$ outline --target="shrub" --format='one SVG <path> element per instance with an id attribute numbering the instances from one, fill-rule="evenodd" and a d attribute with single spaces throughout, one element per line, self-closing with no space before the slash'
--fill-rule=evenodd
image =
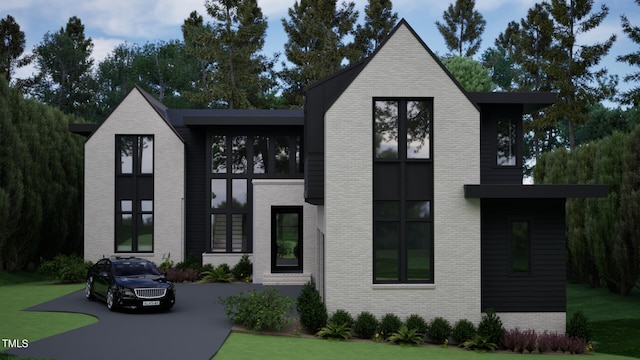
<path id="1" fill-rule="evenodd" d="M 579 310 L 573 314 L 567 323 L 566 328 L 566 332 L 569 337 L 575 337 L 583 339 L 587 342 L 591 340 L 592 330 L 587 317 L 583 312 Z"/>
<path id="2" fill-rule="evenodd" d="M 253 268 L 252 263 L 248 255 L 244 254 L 241 258 L 239 262 L 230 270 L 236 280 L 240 281 L 249 282 L 251 278 L 253 272 Z"/>
<path id="3" fill-rule="evenodd" d="M 489 341 L 487 337 L 477 334 L 471 339 L 466 341 L 462 344 L 463 348 L 480 352 L 489 351 L 493 351 L 497 349 L 498 345 Z"/>
<path id="4" fill-rule="evenodd" d="M 431 342 L 435 344 L 443 344 L 450 337 L 452 329 L 449 321 L 441 317 L 435 317 L 429 324 L 427 328 L 427 335 Z"/>
<path id="5" fill-rule="evenodd" d="M 198 270 L 190 268 L 191 269 L 179 269 L 168 269 L 165 271 L 167 280 L 178 283 L 187 282 L 194 282 L 198 280 L 200 274 Z"/>
<path id="6" fill-rule="evenodd" d="M 405 324 L 409 330 L 414 329 L 419 333 L 423 335 L 425 335 L 427 331 L 427 323 L 425 319 L 421 316 L 417 314 L 412 314 L 405 320 Z"/>
<path id="7" fill-rule="evenodd" d="M 551 334 L 546 331 L 544 332 L 538 336 L 537 343 L 537 348 L 540 354 L 550 350 L 552 348 L 553 340 L 553 335 L 557 336 L 557 333 L 551 333 Z"/>
<path id="8" fill-rule="evenodd" d="M 567 351 L 568 351 L 572 354 L 583 354 L 585 351 L 587 346 L 587 342 L 585 339 L 577 337 L 570 337 L 568 338 L 567 339 Z"/>
<path id="9" fill-rule="evenodd" d="M 418 332 L 416 328 L 409 328 L 405 325 L 402 325 L 398 330 L 398 331 L 393 333 L 388 337 L 388 341 L 397 344 L 413 344 L 420 345 L 423 340 L 423 334 Z"/>
<path id="10" fill-rule="evenodd" d="M 375 316 L 369 312 L 365 311 L 359 314 L 356 318 L 354 324 L 353 330 L 357 337 L 364 339 L 371 339 L 376 332 L 378 326 L 378 322 Z"/>
<path id="11" fill-rule="evenodd" d="M 229 267 L 225 262 L 217 267 L 210 271 L 204 271 L 201 273 L 203 282 L 229 282 L 233 281 L 233 276 L 230 272 Z"/>
<path id="12" fill-rule="evenodd" d="M 158 267 L 160 270 L 165 271 L 174 267 L 174 262 L 170 259 L 170 255 L 165 257 L 163 254 L 163 260 L 161 264 Z"/>
<path id="13" fill-rule="evenodd" d="M 244 326 L 255 331 L 266 329 L 272 329 L 279 330 L 284 326 L 290 323 L 291 319 L 288 315 L 292 312 L 293 299 L 285 296 L 280 296 L 275 288 L 266 288 L 261 290 L 246 291 L 223 299 L 219 299 L 219 303 L 224 306 L 226 315 L 232 323 Z"/>
<path id="14" fill-rule="evenodd" d="M 397 315 L 390 313 L 386 313 L 381 319 L 379 324 L 381 336 L 385 339 L 392 334 L 398 331 L 402 325 L 402 321 Z"/>
<path id="15" fill-rule="evenodd" d="M 83 282 L 86 278 L 88 270 L 93 264 L 89 261 L 85 261 L 77 255 L 65 255 L 59 254 L 52 259 L 43 262 L 38 269 L 38 273 L 52 277 L 61 283 L 76 283 Z"/>
<path id="16" fill-rule="evenodd" d="M 489 308 L 483 316 L 481 321 L 478 326 L 477 330 L 477 334 L 487 339 L 488 342 L 495 344 L 499 347 L 501 346 L 504 335 L 504 330 L 501 319 L 498 316 L 493 309 Z"/>
<path id="17" fill-rule="evenodd" d="M 525 350 L 530 353 L 534 351 L 537 347 L 538 337 L 534 330 L 521 330 L 517 328 L 505 332 L 503 340 L 503 345 L 505 348 L 515 352 L 516 351 L 522 354 Z"/>
<path id="18" fill-rule="evenodd" d="M 331 316 L 328 321 L 329 323 L 342 324 L 343 324 L 350 328 L 353 327 L 354 320 L 352 316 L 346 311 L 342 309 L 337 309 Z"/>
<path id="19" fill-rule="evenodd" d="M 185 260 L 185 261 L 177 263 L 175 266 L 175 269 L 180 270 L 184 270 L 193 269 L 197 271 L 198 272 L 202 271 L 202 266 L 200 261 L 196 255 L 194 254 L 189 254 Z"/>
<path id="20" fill-rule="evenodd" d="M 318 291 L 313 283 L 309 282 L 303 286 L 297 299 L 297 303 L 296 307 L 300 318 L 300 322 L 307 332 L 314 334 L 323 327 L 326 326 L 328 317 L 326 306 L 322 300 Z"/>
<path id="21" fill-rule="evenodd" d="M 347 324 L 343 323 L 336 323 L 330 321 L 326 326 L 319 330 L 316 334 L 316 336 L 326 338 L 338 339 L 342 340 L 346 340 L 350 339 L 352 335 L 351 336 L 350 328 Z"/>
<path id="22" fill-rule="evenodd" d="M 456 343 L 461 345 L 464 341 L 472 339 L 476 334 L 476 328 L 474 324 L 470 321 L 466 319 L 461 319 L 456 322 L 453 327 L 451 336 Z"/>

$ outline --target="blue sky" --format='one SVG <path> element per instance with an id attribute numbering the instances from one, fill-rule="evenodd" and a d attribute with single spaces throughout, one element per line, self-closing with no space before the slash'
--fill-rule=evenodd
<path id="1" fill-rule="evenodd" d="M 203 0 L 1 0 L 0 5 L 0 16 L 12 15 L 25 33 L 27 40 L 26 51 L 30 52 L 42 39 L 46 31 L 55 32 L 65 25 L 71 16 L 78 16 L 85 26 L 85 34 L 95 42 L 93 55 L 97 63 L 110 53 L 116 45 L 125 42 L 142 44 L 161 40 L 182 39 L 180 27 L 193 9 L 205 16 L 205 20 L 212 20 L 206 13 Z M 638 51 L 638 45 L 630 41 L 621 31 L 620 16 L 625 13 L 633 25 L 640 26 L 640 7 L 631 0 L 616 0 L 600 1 L 596 0 L 594 8 L 599 9 L 603 3 L 609 7 L 610 13 L 600 27 L 578 38 L 579 42 L 590 44 L 596 41 L 603 41 L 612 34 L 618 34 L 618 39 L 607 57 L 600 66 L 608 68 L 610 72 L 622 76 L 637 70 L 615 61 L 616 56 Z M 427 45 L 439 55 L 447 53 L 443 38 L 435 27 L 435 21 L 442 19 L 443 12 L 452 0 L 393 0 L 394 8 L 400 18 L 405 18 Z M 476 0 L 476 6 L 487 22 L 480 53 L 493 44 L 494 40 L 512 20 L 519 21 L 538 0 Z M 269 22 L 264 53 L 270 55 L 277 52 L 282 53 L 287 39 L 280 20 L 287 17 L 287 9 L 293 5 L 294 0 L 257 0 Z M 360 13 L 360 22 L 364 17 L 363 13 L 367 0 L 355 0 L 356 8 Z M 14 77 L 19 78 L 27 77 L 33 72 L 33 68 L 18 69 Z M 625 89 L 630 86 L 621 82 L 620 88 Z"/>

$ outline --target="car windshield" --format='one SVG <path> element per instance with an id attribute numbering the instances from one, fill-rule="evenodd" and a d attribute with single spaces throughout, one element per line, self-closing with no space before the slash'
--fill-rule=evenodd
<path id="1" fill-rule="evenodd" d="M 149 262 L 128 262 L 124 263 L 115 264 L 115 276 L 132 276 L 155 275 L 162 275 L 162 273 L 157 269 L 155 265 Z"/>

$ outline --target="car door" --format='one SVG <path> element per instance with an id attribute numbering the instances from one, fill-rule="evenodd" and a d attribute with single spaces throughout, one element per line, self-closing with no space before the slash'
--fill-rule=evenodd
<path id="1" fill-rule="evenodd" d="M 107 290 L 110 282 L 111 273 L 111 269 L 112 263 L 107 259 L 101 259 L 96 266 L 97 272 L 95 275 L 94 284 L 94 289 L 95 293 L 102 297 L 106 297 Z"/>

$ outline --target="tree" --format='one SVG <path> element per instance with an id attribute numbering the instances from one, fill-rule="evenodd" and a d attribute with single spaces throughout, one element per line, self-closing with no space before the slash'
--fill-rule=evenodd
<path id="1" fill-rule="evenodd" d="M 94 92 L 94 83 L 91 72 L 93 61 L 91 57 L 93 46 L 91 38 L 85 38 L 84 27 L 80 19 L 74 16 L 70 18 L 65 28 L 61 28 L 58 32 L 45 34 L 42 42 L 34 48 L 34 60 L 39 73 L 26 84 L 31 95 L 44 103 L 57 107 L 65 113 L 83 116 L 93 111 L 90 107 L 93 106 L 92 100 Z"/>
<path id="2" fill-rule="evenodd" d="M 640 26 L 632 26 L 629 21 L 626 15 L 622 15 L 621 19 L 623 31 L 635 44 L 640 44 Z M 621 94 L 620 95 L 620 102 L 624 104 L 632 105 L 636 107 L 640 105 L 640 85 Z M 640 51 L 636 51 L 622 56 L 617 56 L 617 61 L 628 63 L 631 66 L 640 67 Z M 636 82 L 636 83 L 640 81 L 640 70 L 634 73 L 626 75 L 623 79 L 624 81 L 629 83 Z M 640 0 L 635 0 L 636 4 L 640 5 Z"/>
<path id="3" fill-rule="evenodd" d="M 275 85 L 271 72 L 273 61 L 260 53 L 264 45 L 267 23 L 256 0 L 209 0 L 204 3 L 208 13 L 215 20 L 210 24 L 205 24 L 201 16 L 194 12 L 185 21 L 182 29 L 188 54 L 195 56 L 199 62 L 198 67 L 202 75 L 196 82 L 195 91 L 189 95 L 195 102 L 205 104 L 209 107 L 238 108 L 246 108 L 261 107 L 264 97 Z"/>
<path id="4" fill-rule="evenodd" d="M 284 64 L 280 76 L 285 85 L 283 96 L 291 106 L 300 107 L 304 104 L 304 94 L 308 85 L 314 82 L 329 76 L 339 71 L 350 50 L 350 45 L 344 43 L 347 36 L 353 33 L 353 29 L 359 13 L 353 9 L 356 4 L 343 2 L 339 8 L 336 7 L 336 0 L 301 0 L 295 2 L 292 8 L 288 8 L 289 21 L 282 19 L 284 29 L 288 36 L 288 40 L 285 46 L 285 54 L 288 60 L 292 65 Z"/>
<path id="5" fill-rule="evenodd" d="M 609 77 L 606 68 L 594 70 L 593 67 L 598 65 L 604 56 L 608 53 L 616 38 L 615 34 L 610 36 L 606 41 L 590 45 L 577 43 L 577 38 L 579 34 L 587 33 L 600 25 L 607 15 L 609 10 L 607 6 L 603 4 L 598 12 L 592 13 L 593 0 L 551 0 L 550 12 L 555 24 L 554 39 L 556 46 L 552 50 L 549 66 L 546 73 L 553 78 L 555 88 L 559 93 L 559 101 L 552 107 L 549 114 L 551 121 L 556 122 L 567 119 L 569 143 L 571 149 L 575 149 L 574 125 L 584 123 L 589 105 L 614 96 L 617 77 Z M 592 84 L 597 81 L 597 85 Z"/>
<path id="6" fill-rule="evenodd" d="M 448 58 L 444 59 L 443 63 L 445 66 L 461 85 L 465 91 L 474 92 L 487 92 L 492 91 L 495 87 L 487 69 L 483 68 L 482 64 L 468 57 L 457 56 L 453 56 Z"/>
<path id="7" fill-rule="evenodd" d="M 397 22 L 398 14 L 392 10 L 393 5 L 391 0 L 370 0 L 364 9 L 365 15 L 364 24 L 358 24 L 355 31 L 353 46 L 353 53 L 349 55 L 350 63 L 354 63 L 367 57 L 373 53 L 388 35 Z"/>
<path id="8" fill-rule="evenodd" d="M 476 10 L 474 10 L 475 4 L 475 0 L 456 0 L 455 5 L 450 4 L 448 8 L 443 14 L 444 24 L 436 20 L 437 28 L 444 38 L 447 47 L 452 53 L 456 53 L 460 56 L 472 57 L 479 50 L 481 42 L 481 36 L 485 28 L 486 22 L 481 14 Z"/>
<path id="9" fill-rule="evenodd" d="M 19 58 L 24 53 L 26 39 L 24 33 L 11 15 L 7 15 L 5 19 L 0 20 L 0 72 L 3 72 L 7 81 L 10 81 L 15 68 L 25 64 L 20 62 Z"/>

